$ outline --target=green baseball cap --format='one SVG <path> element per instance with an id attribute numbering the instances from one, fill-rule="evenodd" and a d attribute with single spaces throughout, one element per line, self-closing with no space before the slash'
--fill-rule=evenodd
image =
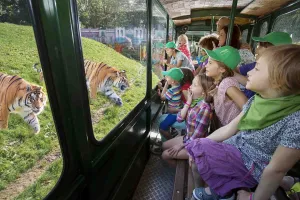
<path id="1" fill-rule="evenodd" d="M 224 46 L 214 50 L 210 50 L 204 49 L 209 57 L 210 57 L 215 60 L 223 63 L 232 70 L 235 69 L 240 62 L 241 60 L 240 54 L 239 54 L 238 50 L 230 46 Z"/>
<path id="2" fill-rule="evenodd" d="M 163 71 L 162 73 L 164 76 L 168 76 L 177 81 L 181 81 L 184 76 L 184 75 L 181 69 L 179 68 L 173 68 L 167 71 Z"/>
<path id="3" fill-rule="evenodd" d="M 175 42 L 169 42 L 164 46 L 167 48 L 171 48 L 176 49 L 176 45 Z"/>
<path id="4" fill-rule="evenodd" d="M 292 44 L 292 39 L 288 33 L 282 32 L 272 32 L 262 37 L 252 37 L 253 40 L 259 42 L 268 42 L 276 46 L 278 45 L 291 44 Z"/>

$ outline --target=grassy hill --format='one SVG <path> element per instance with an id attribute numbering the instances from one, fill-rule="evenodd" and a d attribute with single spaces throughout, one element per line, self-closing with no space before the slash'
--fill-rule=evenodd
<path id="1" fill-rule="evenodd" d="M 0 131 L 0 192 L 23 173 L 34 166 L 35 163 L 47 154 L 54 149 L 59 148 L 56 132 L 49 103 L 48 102 L 44 112 L 38 116 L 41 126 L 41 131 L 39 135 L 34 135 L 30 127 L 17 115 L 11 114 L 9 121 L 9 129 Z M 122 96 L 124 106 L 120 107 L 116 106 L 107 98 L 103 94 L 98 94 L 97 99 L 90 101 L 90 107 L 92 116 L 94 132 L 97 139 L 101 139 L 137 105 L 145 96 L 146 82 L 146 68 L 138 62 L 127 58 L 108 47 L 98 42 L 84 38 L 82 39 L 84 58 L 95 61 L 101 61 L 120 69 L 125 69 L 130 83 L 130 87 Z M 4 23 L 0 23 L 0 72 L 6 73 L 12 75 L 18 75 L 32 83 L 43 86 L 45 93 L 46 89 L 44 83 L 40 82 L 38 73 L 32 69 L 32 65 L 39 62 L 39 59 L 32 27 Z M 45 196 L 56 182 L 61 172 L 61 160 L 53 164 L 37 183 L 33 187 L 36 189 L 28 188 L 28 195 L 33 195 L 33 191 L 38 194 L 36 198 Z M 39 184 L 41 181 L 45 183 L 44 179 L 50 180 L 48 185 Z M 155 77 L 153 79 L 154 84 L 158 81 Z M 117 88 L 113 89 L 119 94 Z M 26 194 L 21 196 L 25 198 Z M 43 191 L 38 191 L 42 188 Z"/>

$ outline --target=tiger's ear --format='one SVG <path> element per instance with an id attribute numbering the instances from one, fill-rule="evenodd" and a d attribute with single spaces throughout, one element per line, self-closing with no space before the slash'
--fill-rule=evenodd
<path id="1" fill-rule="evenodd" d="M 31 88 L 33 90 L 41 90 L 41 87 L 39 86 L 32 85 Z"/>
<path id="2" fill-rule="evenodd" d="M 125 70 L 121 70 L 120 73 L 121 74 L 126 75 L 126 71 Z"/>

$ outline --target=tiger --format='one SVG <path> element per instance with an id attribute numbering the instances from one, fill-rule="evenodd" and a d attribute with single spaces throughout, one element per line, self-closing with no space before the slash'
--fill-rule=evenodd
<path id="1" fill-rule="evenodd" d="M 86 80 L 87 87 L 90 92 L 90 96 L 92 99 L 96 98 L 97 91 L 101 92 L 102 93 L 110 99 L 116 104 L 120 106 L 124 105 L 123 104 L 122 100 L 115 92 L 112 88 L 112 86 L 118 87 L 121 91 L 125 91 L 129 86 L 129 83 L 126 75 L 126 71 L 124 70 L 119 70 L 102 62 L 95 62 L 87 60 L 84 60 L 84 64 Z"/>
<path id="2" fill-rule="evenodd" d="M 14 113 L 19 114 L 29 126 L 33 128 L 35 134 L 38 134 L 40 131 L 40 126 L 39 121 L 37 117 L 44 109 L 46 105 L 47 98 L 45 94 L 40 87 L 32 84 L 26 81 L 22 78 L 16 75 L 8 75 L 0 72 L 0 129 L 4 129 L 8 128 L 8 124 L 9 114 Z"/>

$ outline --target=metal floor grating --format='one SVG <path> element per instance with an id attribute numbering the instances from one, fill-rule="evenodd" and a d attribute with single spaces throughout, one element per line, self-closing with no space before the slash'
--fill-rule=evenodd
<path id="1" fill-rule="evenodd" d="M 176 169 L 170 166 L 165 162 L 160 158 L 162 157 L 152 154 L 151 154 L 142 176 L 135 192 L 133 196 L 132 200 L 171 200 L 173 191 L 174 181 Z M 160 136 L 158 132 L 158 125 L 156 120 L 152 126 L 150 135 L 151 141 L 156 139 L 160 140 Z"/>
<path id="2" fill-rule="evenodd" d="M 171 200 L 172 198 L 173 189 L 175 173 L 175 168 L 169 167 L 168 164 L 161 160 L 160 156 L 150 155 L 150 158 L 146 166 L 137 188 L 133 197 L 132 200 Z"/>

